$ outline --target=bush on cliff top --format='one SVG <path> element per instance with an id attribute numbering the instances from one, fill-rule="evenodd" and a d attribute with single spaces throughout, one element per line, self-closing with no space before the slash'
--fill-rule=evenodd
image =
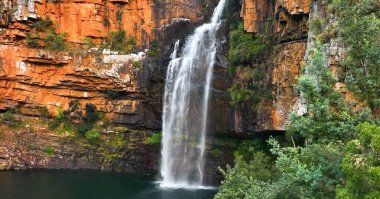
<path id="1" fill-rule="evenodd" d="M 122 30 L 115 31 L 110 33 L 108 39 L 107 37 L 107 42 L 110 46 L 111 50 L 113 50 L 125 53 L 132 53 L 135 47 L 136 43 L 135 38 L 131 37 L 127 37 L 126 32 L 124 29 L 120 29 Z"/>

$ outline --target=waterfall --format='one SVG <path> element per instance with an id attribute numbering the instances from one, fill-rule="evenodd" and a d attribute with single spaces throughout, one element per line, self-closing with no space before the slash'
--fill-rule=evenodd
<path id="1" fill-rule="evenodd" d="M 206 140 L 208 107 L 209 103 L 210 88 L 213 74 L 213 70 L 218 42 L 216 36 L 216 34 L 221 24 L 221 18 L 226 0 L 221 0 L 215 9 L 210 23 L 204 24 L 196 29 L 194 34 L 189 37 L 184 45 L 182 52 L 180 52 L 180 45 L 179 41 L 176 42 L 167 71 L 164 99 L 163 116 L 162 157 L 161 163 L 162 187 L 198 187 L 203 185 L 204 167 L 204 157 Z"/>

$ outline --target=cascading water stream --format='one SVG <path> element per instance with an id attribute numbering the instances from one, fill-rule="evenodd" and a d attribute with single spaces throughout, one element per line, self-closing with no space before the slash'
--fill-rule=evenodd
<path id="1" fill-rule="evenodd" d="M 213 73 L 213 68 L 215 60 L 218 42 L 216 34 L 221 24 L 221 18 L 226 0 L 221 0 L 215 9 L 210 23 L 207 23 L 197 28 L 192 36 L 189 37 L 185 44 L 181 54 L 179 52 L 180 45 L 178 40 L 171 56 L 172 59 L 168 67 L 166 80 L 163 113 L 163 127 L 162 150 L 161 173 L 163 180 L 161 184 L 162 187 L 183 187 L 191 188 L 198 187 L 203 185 L 204 156 L 206 140 L 207 123 L 207 119 L 210 89 Z"/>

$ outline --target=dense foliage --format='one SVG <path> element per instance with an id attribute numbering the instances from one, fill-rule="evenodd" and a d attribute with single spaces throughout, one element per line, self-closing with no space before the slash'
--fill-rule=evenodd
<path id="1" fill-rule="evenodd" d="M 54 29 L 51 29 L 48 33 L 45 39 L 44 38 L 45 46 L 46 48 L 50 50 L 56 51 L 60 51 L 65 50 L 65 45 L 64 41 L 67 36 L 67 34 L 63 33 L 60 34 L 56 33 Z"/>
<path id="2" fill-rule="evenodd" d="M 259 58 L 266 46 L 260 39 L 259 37 L 254 37 L 252 34 L 244 32 L 243 24 L 240 23 L 232 29 L 229 34 L 230 41 L 229 46 L 229 52 L 228 57 L 231 65 L 236 66 L 243 64 L 248 65 Z"/>
<path id="3" fill-rule="evenodd" d="M 325 44 L 318 42 L 312 54 L 312 58 L 306 63 L 303 74 L 299 78 L 299 82 L 295 86 L 306 103 L 307 112 L 302 115 L 296 114 L 291 114 L 289 123 L 286 128 L 288 141 L 281 143 L 273 138 L 268 140 L 268 144 L 271 149 L 269 153 L 260 151 L 252 147 L 246 153 L 238 155 L 234 167 L 227 166 L 225 170 L 221 170 L 225 177 L 219 192 L 215 197 L 216 199 L 233 198 L 326 198 L 355 199 L 364 198 L 369 199 L 380 198 L 380 127 L 378 118 L 380 93 L 379 82 L 380 63 L 378 59 L 380 55 L 379 43 L 380 39 L 379 23 L 380 11 L 380 4 L 375 0 L 334 0 L 328 3 L 338 22 L 337 34 L 347 47 L 347 54 L 343 63 L 344 71 L 333 75 L 328 66 L 328 61 Z M 359 101 L 364 102 L 363 106 L 353 108 L 354 104 L 347 102 L 339 92 L 335 90 L 335 85 L 340 80 L 344 80 L 348 87 Z M 314 29 L 319 29 L 323 26 L 321 21 L 313 22 Z"/>
<path id="4" fill-rule="evenodd" d="M 56 51 L 62 51 L 66 49 L 65 40 L 67 36 L 67 34 L 66 33 L 62 33 L 58 34 L 55 29 L 54 26 L 53 22 L 48 16 L 44 19 L 40 19 L 34 22 L 33 24 L 33 28 L 27 35 L 26 42 L 28 47 L 33 48 L 41 48 L 43 47 L 49 50 Z M 44 35 L 43 37 L 41 36 Z M 43 41 L 38 41 L 41 40 Z"/>
<path id="5" fill-rule="evenodd" d="M 346 184 L 337 190 L 337 197 L 342 199 L 347 198 L 357 199 L 362 198 L 367 198 L 371 199 L 380 198 L 380 126 L 368 123 L 363 123 L 357 127 L 357 138 L 352 140 L 348 143 L 346 148 L 347 152 L 342 164 L 344 172 L 347 174 L 347 179 Z"/>
<path id="6" fill-rule="evenodd" d="M 135 38 L 131 37 L 127 37 L 126 32 L 124 29 L 119 29 L 121 30 L 115 31 L 110 33 L 108 39 L 107 37 L 107 41 L 110 46 L 111 50 L 113 50 L 125 53 L 132 53 L 136 44 Z"/>
<path id="7" fill-rule="evenodd" d="M 260 33 L 254 34 L 245 32 L 244 27 L 239 14 L 241 7 L 241 1 L 227 1 L 226 16 L 229 26 L 229 33 L 228 38 L 229 42 L 228 55 L 230 75 L 237 77 L 229 91 L 231 98 L 231 104 L 234 106 L 250 107 L 253 111 L 262 101 L 271 101 L 272 95 L 268 88 L 268 82 L 264 81 L 267 70 L 266 64 L 261 62 L 264 54 L 269 51 L 269 47 L 272 40 L 271 35 L 265 27 L 261 28 Z"/>
<path id="8" fill-rule="evenodd" d="M 70 132 L 75 133 L 79 136 L 88 138 L 90 142 L 95 143 L 96 137 L 100 137 L 100 135 L 95 135 L 97 131 L 93 129 L 95 124 L 99 121 L 100 115 L 97 110 L 96 106 L 92 104 L 85 104 L 85 114 L 83 114 L 81 108 L 80 110 L 81 104 L 76 100 L 69 102 L 69 108 L 66 110 L 59 109 L 57 114 L 54 119 L 54 120 L 49 123 L 49 128 L 52 130 L 57 130 L 63 133 L 67 133 Z"/>
<path id="9" fill-rule="evenodd" d="M 333 0 L 332 7 L 338 17 L 338 31 L 347 48 L 347 56 L 344 62 L 345 70 L 346 68 L 345 80 L 348 85 L 350 90 L 354 92 L 359 99 L 367 104 L 374 114 L 380 114 L 380 59 L 380 3 L 376 0 Z"/>

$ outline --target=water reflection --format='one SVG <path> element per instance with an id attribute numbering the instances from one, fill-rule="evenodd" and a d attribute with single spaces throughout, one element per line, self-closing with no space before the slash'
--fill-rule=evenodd
<path id="1" fill-rule="evenodd" d="M 0 172 L 0 198 L 3 199 L 212 199 L 216 192 L 216 189 L 161 189 L 159 185 L 152 176 L 142 176 L 122 174 L 118 173 L 81 170 L 28 170 L 26 171 L 4 171 Z"/>

